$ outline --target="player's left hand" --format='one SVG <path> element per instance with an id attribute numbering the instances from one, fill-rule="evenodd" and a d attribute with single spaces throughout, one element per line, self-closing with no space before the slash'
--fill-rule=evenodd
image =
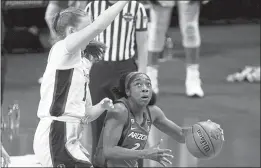
<path id="1" fill-rule="evenodd" d="M 114 106 L 112 100 L 108 98 L 103 98 L 105 99 L 101 100 L 100 105 L 101 103 L 101 107 L 105 110 L 108 110 L 109 111 L 114 109 Z"/>

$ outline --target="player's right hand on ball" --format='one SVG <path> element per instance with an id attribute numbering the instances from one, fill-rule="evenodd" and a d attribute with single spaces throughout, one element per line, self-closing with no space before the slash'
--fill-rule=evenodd
<path id="1" fill-rule="evenodd" d="M 190 133 L 192 132 L 192 127 L 184 127 L 183 129 L 182 127 L 182 132 L 185 137 Z"/>
<path id="2" fill-rule="evenodd" d="M 101 107 L 105 110 L 108 110 L 109 111 L 114 109 L 114 106 L 112 100 L 108 98 L 103 98 L 105 99 L 101 100 L 100 105 L 101 103 Z"/>
<path id="3" fill-rule="evenodd" d="M 145 159 L 148 159 L 153 160 L 159 162 L 162 166 L 166 167 L 167 165 L 165 164 L 172 164 L 172 162 L 168 159 L 175 157 L 169 153 L 173 152 L 169 149 L 160 149 L 159 147 L 163 140 L 161 139 L 159 143 L 154 146 L 147 149 L 146 148 L 147 152 L 147 155 L 146 153 Z"/>

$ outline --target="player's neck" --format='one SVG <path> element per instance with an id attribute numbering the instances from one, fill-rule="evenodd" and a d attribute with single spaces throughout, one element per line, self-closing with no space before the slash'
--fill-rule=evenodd
<path id="1" fill-rule="evenodd" d="M 131 107 L 130 107 L 135 116 L 136 117 L 141 118 L 139 117 L 143 117 L 143 113 L 145 109 L 146 111 L 146 107 L 142 106 L 140 106 L 136 103 L 130 100 L 129 99 L 129 103 Z"/>

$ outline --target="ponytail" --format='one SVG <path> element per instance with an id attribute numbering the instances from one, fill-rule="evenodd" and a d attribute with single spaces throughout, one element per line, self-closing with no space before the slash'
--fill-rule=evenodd
<path id="1" fill-rule="evenodd" d="M 55 33 L 59 32 L 57 31 L 57 27 L 58 21 L 60 17 L 60 12 L 59 12 L 57 13 L 56 13 L 53 19 L 53 26 L 52 26 Z"/>
<path id="2" fill-rule="evenodd" d="M 107 48 L 105 44 L 95 40 L 92 40 L 86 47 L 84 51 L 84 57 L 85 57 L 89 60 L 101 60 L 105 53 L 106 49 Z"/>

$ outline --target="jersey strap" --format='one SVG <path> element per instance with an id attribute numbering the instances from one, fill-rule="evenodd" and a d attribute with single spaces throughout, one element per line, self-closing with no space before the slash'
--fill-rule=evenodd
<path id="1" fill-rule="evenodd" d="M 117 100 L 116 99 L 115 104 L 117 103 L 121 103 L 124 104 L 128 111 L 128 117 L 127 122 L 124 126 L 123 130 L 122 131 L 121 137 L 118 143 L 118 146 L 121 146 L 124 140 L 124 138 L 127 134 L 128 130 L 129 125 L 130 127 L 130 123 L 129 121 L 131 109 L 130 108 L 129 109 L 130 105 L 127 100 L 126 98 L 122 98 Z"/>

